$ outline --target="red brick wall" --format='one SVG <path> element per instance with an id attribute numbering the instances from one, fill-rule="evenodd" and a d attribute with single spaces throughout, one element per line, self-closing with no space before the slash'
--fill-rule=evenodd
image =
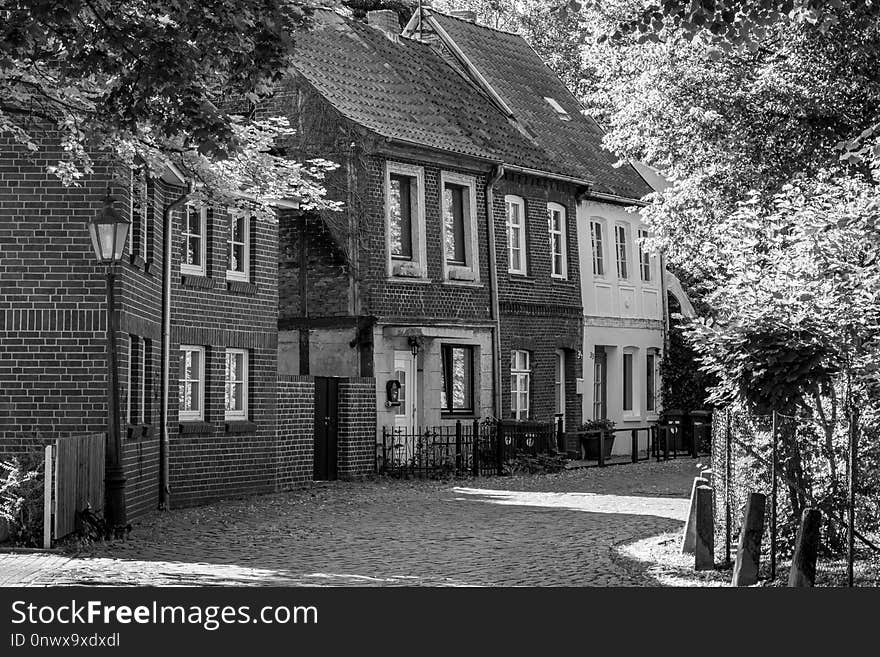
<path id="1" fill-rule="evenodd" d="M 338 403 L 338 476 L 342 479 L 358 478 L 373 472 L 375 468 L 376 426 L 376 402 L 375 379 L 364 377 L 353 377 L 340 380 Z"/>
<path id="2" fill-rule="evenodd" d="M 576 393 L 576 378 L 582 377 L 582 360 L 577 356 L 582 347 L 583 326 L 576 221 L 576 188 L 571 185 L 525 176 L 508 174 L 496 185 L 494 201 L 496 241 L 501 322 L 502 417 L 510 417 L 510 350 L 525 349 L 531 353 L 530 411 L 534 419 L 544 421 L 552 419 L 555 409 L 556 349 L 565 349 L 566 417 L 569 428 L 581 422 L 581 398 Z M 505 201 L 506 193 L 523 198 L 526 208 L 527 276 L 510 274 Z M 566 208 L 567 281 L 551 278 L 551 266 L 547 206 L 548 201 L 558 203 Z"/>
<path id="3" fill-rule="evenodd" d="M 9 453 L 37 440 L 106 430 L 105 283 L 103 268 L 96 265 L 85 223 L 99 209 L 109 184 L 118 199 L 117 210 L 128 213 L 128 174 L 97 158 L 94 173 L 82 179 L 80 187 L 66 188 L 45 170 L 64 156 L 56 138 L 48 132 L 40 138 L 40 149 L 35 155 L 6 138 L 0 138 L 0 372 L 4 395 L 0 400 L 0 451 Z M 184 280 L 179 271 L 181 243 L 176 238 L 172 256 L 172 312 L 170 409 L 172 506 L 199 503 L 221 496 L 277 489 L 273 468 L 277 460 L 275 425 L 277 324 L 277 226 L 271 222 L 254 223 L 251 240 L 251 285 L 229 286 L 225 278 L 226 224 L 218 211 L 209 229 L 207 277 Z M 129 515 L 135 517 L 156 507 L 158 496 L 158 435 L 161 346 L 162 208 L 183 190 L 157 181 L 153 185 L 147 260 L 139 257 L 140 226 L 135 224 L 128 243 L 129 254 L 118 269 L 116 291 L 119 392 Z M 180 343 L 204 345 L 209 356 L 206 423 L 199 433 L 180 434 L 177 419 L 177 356 Z M 244 433 L 229 433 L 223 418 L 223 348 L 238 347 L 250 349 L 249 409 L 253 427 Z M 146 411 L 134 426 L 126 426 L 125 410 L 128 391 L 128 359 L 131 335 L 139 346 L 150 340 Z M 180 236 L 182 212 L 174 212 L 175 236 Z"/>
<path id="4" fill-rule="evenodd" d="M 307 376 L 278 376 L 277 432 L 277 452 L 278 456 L 275 472 L 278 490 L 293 488 L 313 479 L 314 445 L 314 396 L 315 392 L 314 379 Z"/>

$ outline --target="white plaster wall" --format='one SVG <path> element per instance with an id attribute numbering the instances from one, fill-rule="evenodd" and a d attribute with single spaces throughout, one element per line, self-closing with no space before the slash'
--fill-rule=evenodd
<path id="1" fill-rule="evenodd" d="M 651 256 L 651 281 L 645 283 L 641 280 L 639 264 L 639 252 L 637 242 L 638 230 L 646 228 L 637 213 L 628 212 L 625 207 L 594 201 L 582 201 L 577 207 L 577 224 L 583 305 L 585 316 L 641 318 L 661 320 L 663 312 L 661 298 L 662 293 L 660 263 L 657 256 Z M 590 221 L 595 218 L 601 220 L 603 227 L 605 272 L 603 276 L 593 275 L 592 248 Z M 618 279 L 614 230 L 615 224 L 625 224 L 628 229 L 628 279 Z"/>
<path id="2" fill-rule="evenodd" d="M 410 351 L 406 333 L 421 333 L 422 349 L 417 359 L 418 379 L 417 406 L 418 424 L 424 426 L 454 425 L 457 418 L 442 418 L 440 409 L 442 382 L 441 344 L 469 345 L 475 347 L 474 382 L 476 401 L 475 417 L 482 418 L 493 414 L 492 373 L 492 342 L 490 329 L 461 327 L 392 327 L 377 325 L 373 328 L 374 352 L 374 369 L 377 391 L 377 436 L 381 438 L 381 427 L 393 425 L 395 409 L 385 408 L 386 382 L 392 378 L 394 369 L 394 351 Z M 472 422 L 474 416 L 461 417 L 463 422 Z"/>
<path id="3" fill-rule="evenodd" d="M 594 352 L 597 345 L 605 346 L 607 355 L 607 415 L 620 429 L 646 426 L 657 420 L 657 413 L 646 412 L 646 355 L 649 349 L 656 349 L 662 359 L 663 337 L 662 328 L 663 312 L 660 262 L 657 256 L 651 256 L 651 279 L 648 283 L 641 280 L 638 243 L 638 229 L 645 229 L 638 214 L 616 205 L 587 200 L 580 203 L 577 209 L 577 223 L 583 304 L 585 319 L 583 357 L 583 418 L 593 419 Z M 634 411 L 623 415 L 622 354 L 627 346 L 635 349 L 633 373 Z M 605 273 L 601 276 L 594 275 L 590 223 L 596 217 L 603 224 Z M 628 227 L 628 279 L 618 279 L 614 227 L 619 222 Z M 631 450 L 630 433 L 617 433 L 615 439 L 613 454 L 629 454 Z M 641 431 L 639 439 L 640 450 L 647 448 L 647 434 Z"/>
<path id="4" fill-rule="evenodd" d="M 617 428 L 633 428 L 647 426 L 657 420 L 659 413 L 646 411 L 646 356 L 649 349 L 654 349 L 662 359 L 662 331 L 657 329 L 587 325 L 585 329 L 584 342 L 584 363 L 583 418 L 593 419 L 594 387 L 594 355 L 596 345 L 605 346 L 607 357 L 607 417 L 614 421 Z M 622 355 L 626 348 L 634 348 L 633 381 L 633 413 L 623 414 L 623 364 Z M 630 454 L 631 439 L 629 434 L 618 433 L 616 437 L 612 454 Z M 640 450 L 647 447 L 647 433 L 640 432 Z M 661 402 L 658 397 L 658 411 Z"/>

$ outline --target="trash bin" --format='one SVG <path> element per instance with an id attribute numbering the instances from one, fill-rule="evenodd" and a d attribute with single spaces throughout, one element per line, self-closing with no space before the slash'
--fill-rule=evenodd
<path id="1" fill-rule="evenodd" d="M 711 439 L 711 411 L 701 409 L 697 410 L 693 410 L 689 413 L 691 421 L 692 432 L 695 448 L 694 456 L 700 453 L 707 453 L 710 451 Z"/>
<path id="2" fill-rule="evenodd" d="M 675 453 L 688 451 L 687 445 L 687 441 L 684 434 L 684 426 L 685 412 L 680 409 L 668 409 L 663 412 L 663 416 L 660 424 L 663 426 L 668 433 L 668 450 Z M 661 452 L 663 448 L 661 435 Z"/>

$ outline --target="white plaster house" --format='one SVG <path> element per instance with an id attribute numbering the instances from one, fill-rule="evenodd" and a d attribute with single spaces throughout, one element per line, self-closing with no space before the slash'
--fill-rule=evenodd
<path id="1" fill-rule="evenodd" d="M 661 257 L 642 248 L 642 239 L 649 235 L 637 212 L 632 211 L 638 204 L 637 199 L 609 199 L 607 203 L 594 199 L 585 199 L 578 206 L 577 222 L 584 319 L 584 340 L 582 396 L 584 420 L 610 418 L 615 424 L 615 428 L 639 428 L 649 426 L 657 421 L 662 410 L 660 364 L 664 351 L 668 320 L 666 299 L 669 292 L 679 300 L 684 315 L 693 316 L 693 308 L 675 277 L 666 270 Z M 661 189 L 666 183 L 658 173 L 636 162 L 634 167 L 654 189 Z M 630 433 L 616 433 L 612 454 L 631 454 Z M 648 433 L 643 431 L 639 433 L 639 450 L 648 449 Z"/>

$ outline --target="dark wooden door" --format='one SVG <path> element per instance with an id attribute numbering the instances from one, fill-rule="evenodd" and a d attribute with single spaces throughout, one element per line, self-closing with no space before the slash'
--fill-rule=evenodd
<path id="1" fill-rule="evenodd" d="M 337 480 L 337 438 L 338 416 L 338 379 L 330 377 L 315 377 L 315 384 L 314 457 L 314 480 Z"/>

